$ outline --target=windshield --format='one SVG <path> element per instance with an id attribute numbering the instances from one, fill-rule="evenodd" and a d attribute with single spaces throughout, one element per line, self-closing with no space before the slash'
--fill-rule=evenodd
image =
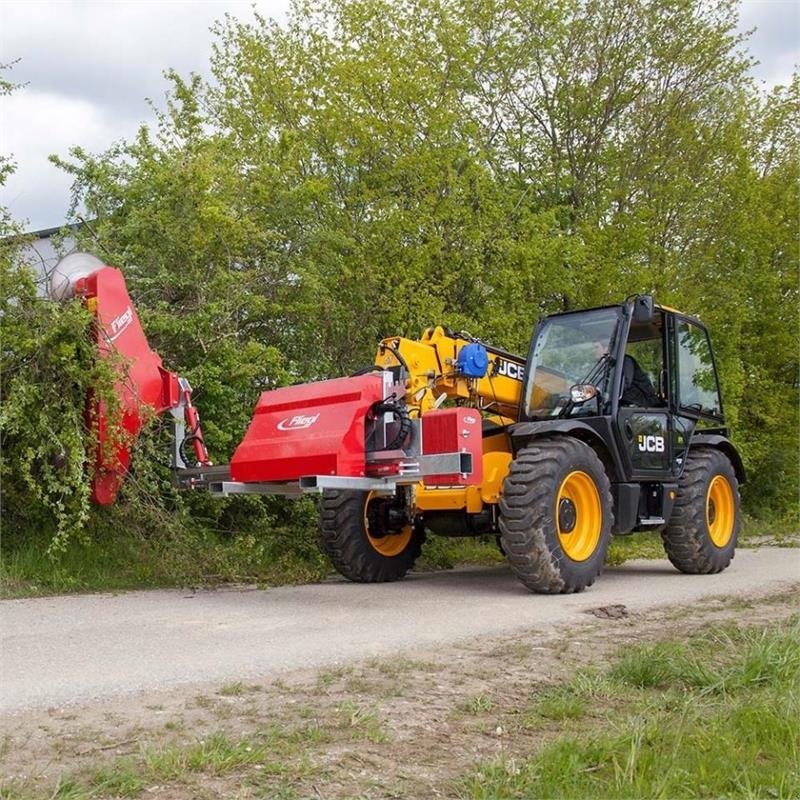
<path id="1" fill-rule="evenodd" d="M 577 384 L 593 383 L 604 394 L 609 373 L 608 351 L 620 317 L 620 308 L 614 307 L 557 316 L 546 319 L 540 328 L 531 356 L 525 398 L 526 413 L 530 417 L 555 416 L 570 409 L 569 392 L 571 387 Z M 593 401 L 590 406 L 596 412 L 597 406 Z"/>

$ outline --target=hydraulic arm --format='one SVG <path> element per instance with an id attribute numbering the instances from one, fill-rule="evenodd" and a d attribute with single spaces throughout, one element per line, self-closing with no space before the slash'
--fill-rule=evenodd
<path id="1" fill-rule="evenodd" d="M 149 416 L 169 411 L 173 414 L 176 430 L 176 447 L 172 462 L 183 467 L 191 463 L 203 469 L 211 466 L 202 433 L 198 411 L 192 404 L 190 382 L 163 368 L 161 357 L 150 348 L 121 272 L 106 265 L 87 253 L 74 253 L 61 260 L 50 277 L 49 294 L 53 299 L 66 300 L 79 297 L 94 317 L 93 334 L 100 357 L 108 360 L 118 377 L 111 399 L 95 393 L 87 399 L 86 418 L 95 433 L 96 445 L 90 457 L 92 464 L 92 500 L 102 506 L 113 503 L 130 464 L 131 449 Z M 191 444 L 191 455 L 186 451 Z"/>
<path id="2" fill-rule="evenodd" d="M 407 404 L 416 414 L 421 415 L 440 406 L 447 399 L 511 420 L 516 420 L 524 375 L 525 359 L 478 341 L 462 333 L 453 333 L 440 326 L 425 331 L 419 341 L 399 337 L 384 339 L 379 345 L 375 361 L 377 367 L 388 369 L 399 366 L 407 373 Z"/>

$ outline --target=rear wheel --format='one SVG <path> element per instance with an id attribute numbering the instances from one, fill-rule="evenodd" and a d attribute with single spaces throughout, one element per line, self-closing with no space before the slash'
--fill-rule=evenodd
<path id="1" fill-rule="evenodd" d="M 512 569 L 523 584 L 533 591 L 543 593 L 566 593 L 580 591 L 593 583 L 602 570 L 610 538 L 613 518 L 610 483 L 602 463 L 595 452 L 581 440 L 564 437 L 536 441 L 521 450 L 511 465 L 500 502 L 501 543 Z"/>
<path id="2" fill-rule="evenodd" d="M 725 569 L 733 559 L 740 525 L 740 502 L 737 478 L 731 462 L 723 452 L 710 447 L 700 447 L 690 451 L 679 485 L 678 494 L 672 514 L 662 537 L 666 554 L 673 565 L 683 573 L 700 574 L 716 573 Z"/>
<path id="3" fill-rule="evenodd" d="M 350 580 L 358 582 L 385 582 L 399 580 L 409 571 L 420 554 L 424 536 L 423 528 L 409 520 L 405 504 L 405 494 L 401 489 L 396 496 L 385 496 L 363 491 L 326 491 L 323 495 L 321 507 L 321 545 L 338 572 Z"/>

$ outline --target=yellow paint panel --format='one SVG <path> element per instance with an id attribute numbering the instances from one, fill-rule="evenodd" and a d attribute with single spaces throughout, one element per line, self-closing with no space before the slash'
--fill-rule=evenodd
<path id="1" fill-rule="evenodd" d="M 508 473 L 512 457 L 511 451 L 506 450 L 484 452 L 483 461 L 483 481 L 481 487 L 481 496 L 484 503 L 491 504 L 498 504 L 501 495 L 503 483 Z"/>
<path id="2" fill-rule="evenodd" d="M 467 495 L 470 487 L 440 488 L 429 488 L 419 484 L 415 497 L 415 504 L 420 511 L 440 511 L 463 510 L 468 508 Z"/>

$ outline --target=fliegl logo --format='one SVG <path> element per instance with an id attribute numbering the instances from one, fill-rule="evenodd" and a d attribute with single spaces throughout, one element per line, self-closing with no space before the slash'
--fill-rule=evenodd
<path id="1" fill-rule="evenodd" d="M 642 452 L 659 453 L 663 453 L 665 450 L 665 441 L 663 436 L 653 435 L 647 435 L 639 434 L 637 438 L 638 446 L 638 450 Z"/>
<path id="2" fill-rule="evenodd" d="M 283 431 L 289 431 L 300 430 L 309 428 L 317 422 L 320 416 L 319 413 L 315 415 L 296 415 L 292 417 L 288 417 L 278 422 L 277 429 Z"/>
<path id="3" fill-rule="evenodd" d="M 111 332 L 110 341 L 113 342 L 115 340 L 129 327 L 133 320 L 133 314 L 132 309 L 129 305 L 124 312 L 110 322 Z"/>

